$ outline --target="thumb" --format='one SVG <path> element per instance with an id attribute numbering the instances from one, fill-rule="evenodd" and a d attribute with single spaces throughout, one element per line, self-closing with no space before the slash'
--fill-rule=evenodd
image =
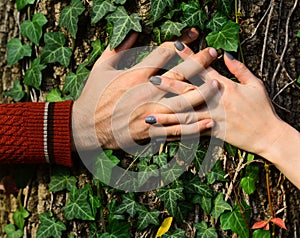
<path id="1" fill-rule="evenodd" d="M 229 53 L 225 51 L 224 56 L 225 63 L 230 72 L 237 78 L 240 83 L 245 84 L 252 84 L 257 82 L 258 80 L 244 64 L 237 60 Z"/>

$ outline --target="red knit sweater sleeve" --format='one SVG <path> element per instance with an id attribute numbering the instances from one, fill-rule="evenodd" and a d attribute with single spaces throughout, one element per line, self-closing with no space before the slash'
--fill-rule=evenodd
<path id="1" fill-rule="evenodd" d="M 53 163 L 68 166 L 72 166 L 71 153 L 71 117 L 72 101 L 64 101 L 66 102 L 48 103 L 27 103 L 5 104 L 0 104 L 0 163 Z"/>

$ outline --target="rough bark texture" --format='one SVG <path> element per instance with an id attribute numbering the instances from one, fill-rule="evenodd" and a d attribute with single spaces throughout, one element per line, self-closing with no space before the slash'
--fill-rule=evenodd
<path id="1" fill-rule="evenodd" d="M 272 1 L 252 0 L 243 2 L 240 10 L 243 16 L 241 18 L 244 31 L 241 35 L 242 47 L 246 65 L 258 76 L 262 79 L 266 86 L 276 110 L 282 118 L 295 127 L 300 131 L 300 87 L 295 81 L 300 74 L 300 52 L 299 41 L 296 35 L 300 27 L 300 15 L 299 6 L 291 13 L 295 0 L 276 0 L 271 5 Z M 22 174 L 24 186 L 23 192 L 24 200 L 24 205 L 31 215 L 28 219 L 24 230 L 26 237 L 35 237 L 39 223 L 38 214 L 51 209 L 58 218 L 64 219 L 61 208 L 65 205 L 68 195 L 67 193 L 52 194 L 48 191 L 49 175 L 52 169 L 47 166 L 0 166 L 0 176 Z M 12 67 L 6 65 L 6 42 L 19 34 L 20 20 L 24 18 L 26 13 L 18 13 L 15 6 L 15 2 L 11 0 L 1 0 L 0 6 L 0 102 L 9 102 L 8 98 L 3 97 L 2 92 L 12 86 L 13 80 L 22 78 L 24 66 L 18 64 Z M 279 237 L 300 237 L 300 192 L 290 183 L 276 170 L 272 168 L 271 175 L 272 196 L 277 199 L 275 206 L 285 207 L 281 214 L 286 222 L 288 231 L 281 233 Z M 90 43 L 99 37 L 103 39 L 107 36 L 101 29 L 91 27 L 88 23 L 88 16 L 82 16 L 80 20 L 78 38 L 75 43 L 74 55 L 76 55 L 74 65 L 80 64 L 90 50 Z M 31 9 L 45 14 L 50 22 L 49 26 L 57 26 L 59 11 L 70 1 L 40 0 Z M 263 173 L 258 191 L 259 196 L 255 197 L 250 196 L 249 200 L 253 209 L 253 220 L 264 219 L 268 206 L 265 181 Z M 3 236 L 3 226 L 12 221 L 12 213 L 17 207 L 16 196 L 0 194 L 0 236 Z M 48 90 L 62 83 L 67 72 L 62 67 L 54 67 L 43 83 L 43 90 Z M 66 222 L 69 232 L 75 234 L 79 237 L 85 237 L 88 228 L 87 222 L 73 221 Z M 91 180 L 90 176 L 80 165 L 71 171 L 79 178 L 79 187 Z M 132 9 L 139 8 L 139 14 L 146 18 L 149 7 L 149 0 L 140 0 L 132 5 Z M 149 38 L 147 34 L 151 31 L 151 26 L 147 26 L 139 39 L 139 43 L 149 44 Z M 135 233 L 134 237 L 150 237 L 152 230 L 142 233 Z M 144 194 L 147 198 L 151 201 L 151 194 Z M 205 46 L 200 38 L 200 48 Z M 85 6 L 92 4 L 86 1 Z M 278 73 L 276 70 L 279 64 Z M 225 232 L 223 237 L 227 237 Z"/>

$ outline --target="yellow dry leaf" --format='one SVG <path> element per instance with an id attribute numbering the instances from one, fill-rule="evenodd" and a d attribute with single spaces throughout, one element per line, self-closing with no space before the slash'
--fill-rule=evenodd
<path id="1" fill-rule="evenodd" d="M 173 217 L 169 217 L 165 218 L 158 230 L 156 234 L 155 238 L 160 237 L 166 233 L 170 228 L 172 223 Z"/>

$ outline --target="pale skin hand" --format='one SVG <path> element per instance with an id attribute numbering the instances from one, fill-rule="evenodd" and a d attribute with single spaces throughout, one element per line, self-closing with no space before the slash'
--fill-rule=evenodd
<path id="1" fill-rule="evenodd" d="M 275 112 L 262 82 L 249 71 L 246 66 L 229 55 L 225 54 L 224 59 L 226 65 L 231 73 L 237 78 L 240 83 L 236 83 L 220 74 L 212 68 L 208 68 L 206 76 L 206 81 L 213 79 L 218 81 L 220 90 L 218 94 L 209 101 L 209 110 L 201 110 L 200 113 L 206 114 L 210 113 L 215 123 L 214 136 L 224 140 L 244 150 L 260 155 L 271 162 L 286 175 L 286 177 L 300 189 L 300 178 L 299 174 L 300 168 L 300 133 L 292 127 L 280 119 Z M 189 54 L 193 54 L 189 49 L 185 49 Z M 184 88 L 184 82 L 181 82 L 181 88 Z M 182 58 L 188 58 L 185 54 Z M 186 84 L 187 88 L 190 85 Z M 182 54 L 182 52 L 177 53 Z"/>
<path id="2" fill-rule="evenodd" d="M 116 50 L 111 51 L 108 46 L 93 68 L 88 80 L 79 99 L 74 102 L 72 116 L 72 128 L 75 146 L 78 151 L 91 150 L 101 147 L 104 149 L 119 149 L 149 139 L 149 130 L 151 126 L 151 136 L 156 137 L 176 137 L 180 134 L 193 134 L 211 127 L 213 124 L 210 118 L 202 118 L 194 123 L 187 125 L 169 125 L 165 127 L 153 127 L 145 122 L 145 117 L 152 113 L 159 113 L 171 115 L 175 112 L 182 112 L 204 102 L 204 100 L 214 93 L 217 89 L 213 84 L 209 83 L 205 84 L 197 93 L 196 100 L 179 96 L 168 99 L 164 98 L 165 92 L 157 88 L 149 82 L 149 78 L 154 75 L 172 57 L 176 54 L 172 42 L 163 43 L 159 48 L 155 50 L 140 63 L 127 70 L 118 70 L 114 67 L 120 59 L 120 54 L 116 54 L 133 46 L 136 36 L 133 35 Z M 215 59 L 209 55 L 209 49 L 195 56 L 206 67 Z M 168 71 L 166 75 L 180 78 L 182 66 L 175 67 L 174 72 Z M 183 35 L 183 40 L 188 43 L 197 38 L 197 33 L 193 39 Z M 190 86 L 190 90 L 194 87 Z"/>

